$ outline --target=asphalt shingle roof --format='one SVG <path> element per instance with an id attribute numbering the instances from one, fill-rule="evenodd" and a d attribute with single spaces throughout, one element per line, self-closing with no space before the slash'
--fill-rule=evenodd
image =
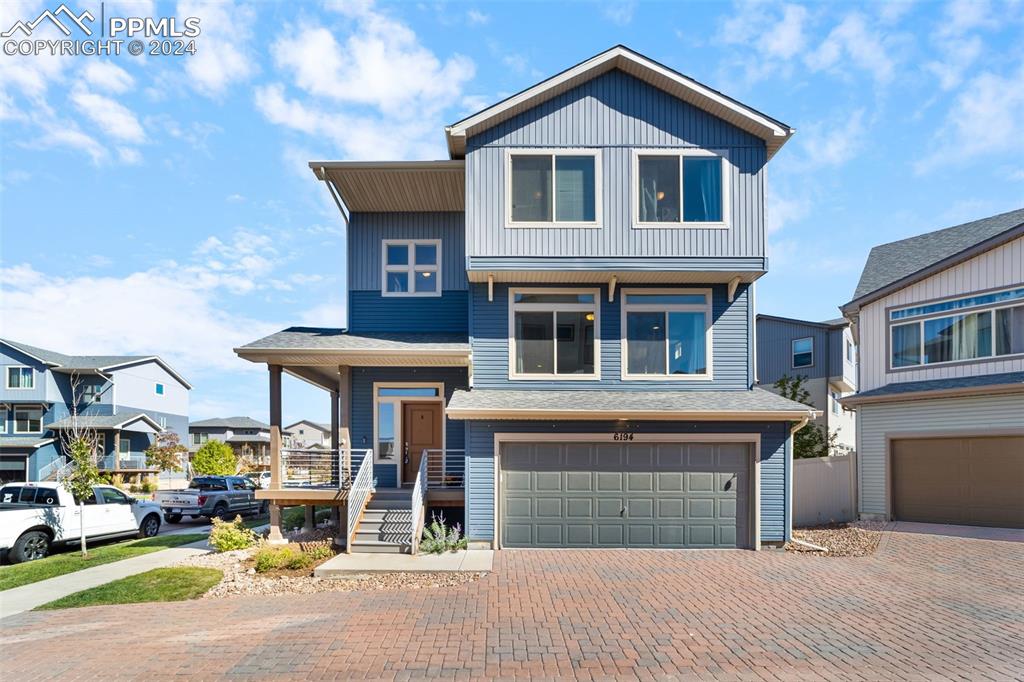
<path id="1" fill-rule="evenodd" d="M 246 416 L 237 416 L 225 418 L 214 418 L 192 422 L 188 425 L 190 429 L 195 427 L 202 428 L 236 428 L 241 429 L 245 428 L 254 429 L 269 429 L 269 425 Z"/>
<path id="2" fill-rule="evenodd" d="M 933 392 L 970 388 L 981 388 L 1019 384 L 1022 391 L 1024 391 L 1024 372 L 1007 373 L 962 377 L 957 377 L 909 382 L 891 383 L 881 387 L 849 396 L 847 399 L 854 403 L 867 399 L 916 393 Z"/>
<path id="3" fill-rule="evenodd" d="M 480 389 L 455 391 L 448 405 L 449 412 L 461 410 L 502 412 L 529 411 L 566 411 L 607 413 L 610 419 L 617 413 L 640 412 L 706 412 L 711 413 L 732 412 L 754 416 L 762 412 L 793 412 L 806 414 L 812 408 L 760 388 L 750 390 L 730 391 L 609 391 L 587 390 L 508 390 Z"/>
<path id="4" fill-rule="evenodd" d="M 136 413 L 105 415 L 80 415 L 77 417 L 79 426 L 86 428 L 101 429 L 105 429 L 114 428 L 123 423 L 136 421 L 141 418 L 152 420 L 153 419 L 143 412 L 134 412 Z M 56 429 L 70 428 L 73 424 L 73 418 L 69 416 L 63 419 L 57 421 L 47 426 L 47 428 Z"/>
<path id="5" fill-rule="evenodd" d="M 52 437 L 41 439 L 38 437 L 8 437 L 0 439 L 0 448 L 25 448 L 32 449 L 53 441 Z"/>
<path id="6" fill-rule="evenodd" d="M 225 440 L 229 443 L 264 443 L 269 444 L 270 440 L 268 436 L 252 435 L 235 435 Z"/>
<path id="7" fill-rule="evenodd" d="M 6 339 L 0 339 L 5 343 L 45 362 L 59 365 L 63 368 L 70 369 L 96 369 L 147 359 L 153 356 L 117 355 L 69 355 Z"/>
<path id="8" fill-rule="evenodd" d="M 1024 224 L 1024 208 L 874 247 L 870 253 L 853 297 L 856 300 L 1001 234 Z"/>
<path id="9" fill-rule="evenodd" d="M 464 334 L 438 333 L 369 333 L 353 334 L 343 329 L 333 328 L 292 327 L 242 346 L 239 350 L 257 350 L 276 349 L 299 350 L 346 350 L 361 351 L 416 350 L 469 350 L 468 336 Z"/>

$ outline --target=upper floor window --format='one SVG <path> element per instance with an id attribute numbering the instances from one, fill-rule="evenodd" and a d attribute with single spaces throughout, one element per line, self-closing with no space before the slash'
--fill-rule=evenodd
<path id="1" fill-rule="evenodd" d="M 382 246 L 382 295 L 387 296 L 441 296 L 440 277 L 441 273 L 440 240 L 384 240 Z"/>
<path id="2" fill-rule="evenodd" d="M 209 433 L 203 432 L 193 432 L 192 435 L 192 439 L 193 445 L 199 446 L 209 441 Z"/>
<path id="3" fill-rule="evenodd" d="M 6 389 L 34 389 L 34 371 L 31 367 L 25 366 L 8 366 L 6 376 Z"/>
<path id="4" fill-rule="evenodd" d="M 9 412 L 7 406 L 0 406 L 0 434 L 7 434 L 7 424 Z"/>
<path id="5" fill-rule="evenodd" d="M 42 432 L 42 420 L 43 412 L 42 408 L 36 407 L 15 407 L 14 412 L 14 428 L 13 430 L 15 434 L 34 434 Z"/>
<path id="6" fill-rule="evenodd" d="M 623 379 L 648 379 L 658 377 L 711 379 L 711 291 L 706 289 L 624 289 L 622 295 Z"/>
<path id="7" fill-rule="evenodd" d="M 101 387 L 99 384 L 91 383 L 83 385 L 81 393 L 81 402 L 86 404 L 100 401 Z"/>
<path id="8" fill-rule="evenodd" d="M 792 368 L 804 368 L 813 366 L 813 337 L 805 337 L 807 338 L 796 339 L 792 341 Z"/>
<path id="9" fill-rule="evenodd" d="M 600 153 L 595 150 L 549 151 L 543 150 L 509 152 L 507 174 L 509 178 L 507 220 L 508 226 L 517 227 L 598 226 L 600 219 Z"/>
<path id="10" fill-rule="evenodd" d="M 157 382 L 155 385 L 155 393 L 158 395 L 165 395 L 165 384 Z"/>
<path id="11" fill-rule="evenodd" d="M 724 156 L 708 150 L 688 149 L 684 150 L 641 150 L 634 154 L 634 192 L 635 204 L 634 223 L 640 227 L 727 227 L 730 219 L 729 167 Z"/>
<path id="12" fill-rule="evenodd" d="M 855 363 L 855 347 L 853 343 L 849 340 L 845 340 L 846 360 L 851 363 Z"/>
<path id="13" fill-rule="evenodd" d="M 833 414 L 837 415 L 841 415 L 841 405 L 839 401 L 841 399 L 841 395 L 835 391 L 830 391 L 831 397 L 831 409 Z"/>
<path id="14" fill-rule="evenodd" d="M 549 378 L 568 379 L 593 379 L 597 377 L 596 331 L 599 327 L 599 290 L 511 289 L 510 294 L 510 353 L 511 377 L 525 379 Z"/>

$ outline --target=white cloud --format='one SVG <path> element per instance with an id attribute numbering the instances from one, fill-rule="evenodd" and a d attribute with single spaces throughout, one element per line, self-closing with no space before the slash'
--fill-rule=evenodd
<path id="1" fill-rule="evenodd" d="M 80 86 L 72 89 L 70 96 L 71 101 L 78 111 L 89 119 L 108 135 L 118 140 L 137 144 L 144 142 L 146 138 L 144 130 L 134 113 L 122 104 L 108 97 L 90 92 L 85 88 Z"/>
<path id="2" fill-rule="evenodd" d="M 335 300 L 325 302 L 303 311 L 299 315 L 298 324 L 302 326 L 325 327 L 345 327 L 346 308 L 343 302 Z"/>
<path id="3" fill-rule="evenodd" d="M 253 8 L 228 2 L 192 0 L 181 0 L 177 6 L 176 17 L 199 17 L 201 33 L 196 39 L 197 53 L 185 58 L 185 69 L 190 85 L 200 93 L 210 96 L 220 96 L 233 84 L 247 80 L 256 72 L 256 60 L 249 47 L 255 15 Z"/>
<path id="4" fill-rule="evenodd" d="M 33 140 L 33 148 L 67 147 L 88 154 L 95 165 L 107 159 L 108 155 L 107 149 L 90 136 L 75 128 L 66 126 L 60 123 L 46 123 L 40 125 L 41 130 L 39 136 Z"/>
<path id="5" fill-rule="evenodd" d="M 135 80 L 127 71 L 109 61 L 88 61 L 81 73 L 81 77 L 88 83 L 98 89 L 117 94 L 123 93 L 134 86 Z"/>
<path id="6" fill-rule="evenodd" d="M 983 42 L 979 35 L 951 40 L 942 40 L 945 60 L 931 60 L 925 65 L 926 69 L 935 75 L 939 80 L 940 87 L 944 90 L 950 90 L 960 85 L 967 70 L 978 58 L 982 54 Z"/>
<path id="7" fill-rule="evenodd" d="M 733 10 L 722 24 L 718 33 L 718 41 L 725 44 L 748 46 L 757 52 L 762 60 L 788 60 L 799 54 L 805 49 L 806 41 L 805 29 L 808 19 L 808 12 L 805 7 L 793 4 L 771 5 L 763 3 L 744 2 L 734 5 Z"/>
<path id="8" fill-rule="evenodd" d="M 810 201 L 805 197 L 786 197 L 777 192 L 771 192 L 767 198 L 766 225 L 766 233 L 770 236 L 777 233 L 789 224 L 800 221 L 809 214 L 811 207 Z"/>
<path id="9" fill-rule="evenodd" d="M 118 157 L 121 162 L 127 165 L 136 165 L 142 162 L 142 155 L 137 149 L 128 147 L 118 147 Z"/>
<path id="10" fill-rule="evenodd" d="M 467 13 L 466 17 L 467 21 L 470 25 L 483 25 L 489 23 L 490 19 L 490 16 L 472 7 Z"/>
<path id="11" fill-rule="evenodd" d="M 869 72 L 878 83 L 885 84 L 891 81 L 895 72 L 896 60 L 889 52 L 886 36 L 870 27 L 864 15 L 855 12 L 849 14 L 835 27 L 818 47 L 806 56 L 805 61 L 808 67 L 815 71 L 826 70 L 841 74 L 851 66 Z"/>
<path id="12" fill-rule="evenodd" d="M 624 26 L 632 22 L 638 4 L 636 0 L 604 0 L 602 3 L 602 13 L 605 18 L 618 25 Z"/>
<path id="13" fill-rule="evenodd" d="M 861 148 L 865 135 L 865 109 L 861 108 L 851 112 L 845 118 L 834 120 L 811 123 L 805 127 L 800 136 L 803 154 L 802 163 L 804 170 L 827 166 L 839 166 L 851 160 Z"/>
<path id="14" fill-rule="evenodd" d="M 988 0 L 953 0 L 944 7 L 943 17 L 938 24 L 937 35 L 943 38 L 954 38 L 973 30 L 985 28 L 993 28 L 998 26 L 997 14 L 992 8 Z"/>

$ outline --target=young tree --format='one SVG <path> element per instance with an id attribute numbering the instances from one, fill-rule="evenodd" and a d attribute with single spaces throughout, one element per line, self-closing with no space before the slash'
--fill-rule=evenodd
<path id="1" fill-rule="evenodd" d="M 838 444 L 838 431 L 834 430 L 830 432 L 818 425 L 811 423 L 795 433 L 793 438 L 794 448 L 794 458 L 807 458 L 824 457 L 842 449 Z M 804 386 L 807 380 L 804 376 L 789 377 L 784 375 L 774 385 L 779 394 L 786 398 L 808 405 L 812 404 L 810 400 L 810 393 Z"/>
<path id="2" fill-rule="evenodd" d="M 183 458 L 187 455 L 188 449 L 180 443 L 180 437 L 175 433 L 168 430 L 157 435 L 153 442 L 145 452 L 147 466 L 156 468 L 162 472 L 177 472 L 183 470 Z"/>
<path id="3" fill-rule="evenodd" d="M 96 431 L 85 424 L 77 407 L 83 400 L 79 377 L 72 373 L 70 381 L 72 397 L 69 417 L 70 423 L 69 427 L 60 431 L 60 443 L 63 451 L 70 461 L 67 466 L 63 467 L 58 478 L 59 482 L 65 486 L 79 504 L 80 528 L 80 548 L 82 557 L 87 557 L 87 548 L 85 528 L 85 500 L 94 495 L 93 487 L 101 482 L 98 466 L 98 439 Z"/>
<path id="4" fill-rule="evenodd" d="M 237 458 L 231 447 L 221 441 L 210 440 L 197 451 L 192 460 L 192 468 L 195 474 L 204 475 L 234 475 L 238 470 Z"/>

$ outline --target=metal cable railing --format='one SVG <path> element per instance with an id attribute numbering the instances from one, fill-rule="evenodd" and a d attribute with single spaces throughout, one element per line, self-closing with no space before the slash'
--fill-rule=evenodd
<path id="1" fill-rule="evenodd" d="M 351 552 L 352 545 L 357 523 L 374 490 L 374 483 L 373 462 L 374 456 L 372 450 L 366 450 L 363 454 L 362 460 L 349 490 L 347 505 L 347 538 L 346 551 Z"/>
<path id="2" fill-rule="evenodd" d="M 451 487 L 459 488 L 464 486 L 465 462 L 465 449 L 424 449 L 424 455 L 427 462 L 427 477 L 430 487 L 436 488 Z"/>

